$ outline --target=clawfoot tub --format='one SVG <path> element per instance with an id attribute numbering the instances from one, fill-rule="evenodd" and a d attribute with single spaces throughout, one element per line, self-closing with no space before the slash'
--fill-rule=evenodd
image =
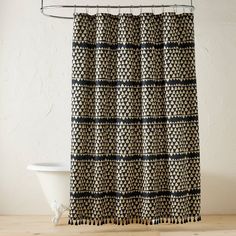
<path id="1" fill-rule="evenodd" d="M 35 171 L 45 196 L 53 212 L 52 222 L 57 225 L 63 213 L 69 209 L 70 175 L 70 166 L 66 164 L 60 163 L 37 163 L 28 166 L 27 169 Z"/>

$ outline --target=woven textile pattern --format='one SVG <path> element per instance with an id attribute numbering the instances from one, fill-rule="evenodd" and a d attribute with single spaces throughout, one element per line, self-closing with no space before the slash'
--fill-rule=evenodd
<path id="1" fill-rule="evenodd" d="M 101 225 L 107 223 L 121 224 L 138 223 L 149 224 L 168 223 L 183 223 L 201 220 L 200 207 L 200 159 L 197 94 L 195 67 L 195 58 L 193 13 L 187 13 L 177 14 L 173 12 L 166 12 L 161 14 L 143 13 L 136 15 L 129 13 L 114 15 L 106 13 L 99 13 L 92 15 L 81 13 L 74 13 L 73 39 L 72 90 L 71 151 L 71 179 L 69 224 L 94 224 Z"/>

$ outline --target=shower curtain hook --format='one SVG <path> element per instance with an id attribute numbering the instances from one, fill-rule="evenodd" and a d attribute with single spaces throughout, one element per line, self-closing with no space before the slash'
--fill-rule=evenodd
<path id="1" fill-rule="evenodd" d="M 110 6 L 111 5 L 108 5 L 107 8 L 107 12 L 109 15 L 110 11 L 109 12 L 110 8 L 109 10 Z"/>
<path id="2" fill-rule="evenodd" d="M 152 14 L 154 13 L 154 6 L 153 4 L 151 8 Z"/>
<path id="3" fill-rule="evenodd" d="M 190 11 L 192 14 L 193 10 L 193 0 L 190 0 L 190 4 L 191 6 Z"/>
<path id="4" fill-rule="evenodd" d="M 174 11 L 176 15 L 177 13 L 177 5 L 175 3 L 174 7 Z"/>
<path id="5" fill-rule="evenodd" d="M 120 9 L 120 5 L 119 4 L 118 13 L 119 15 L 121 13 Z"/>
<path id="6" fill-rule="evenodd" d="M 88 5 L 86 5 L 86 14 L 88 14 Z"/>
<path id="7" fill-rule="evenodd" d="M 142 5 L 140 5 L 140 14 L 142 14 Z"/>
<path id="8" fill-rule="evenodd" d="M 162 5 L 162 13 L 165 13 L 164 5 Z"/>
<path id="9" fill-rule="evenodd" d="M 132 15 L 133 11 L 132 13 L 132 7 L 134 6 L 130 5 L 130 12 Z"/>
<path id="10" fill-rule="evenodd" d="M 97 15 L 99 12 L 99 8 L 97 4 Z"/>
<path id="11" fill-rule="evenodd" d="M 75 16 L 76 12 L 76 5 L 74 5 L 74 13 L 73 13 Z"/>

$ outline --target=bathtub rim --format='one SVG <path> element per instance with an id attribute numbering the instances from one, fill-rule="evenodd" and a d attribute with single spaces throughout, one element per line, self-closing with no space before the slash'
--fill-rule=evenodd
<path id="1" fill-rule="evenodd" d="M 70 166 L 68 164 L 60 162 L 42 162 L 38 163 L 34 163 L 27 166 L 27 169 L 32 171 L 45 172 L 70 172 Z"/>

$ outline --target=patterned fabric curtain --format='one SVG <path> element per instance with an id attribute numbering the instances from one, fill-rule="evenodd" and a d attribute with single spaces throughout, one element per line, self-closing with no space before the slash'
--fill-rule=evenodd
<path id="1" fill-rule="evenodd" d="M 161 14 L 143 13 L 136 15 L 129 13 L 124 13 L 117 15 L 106 13 L 98 13 L 94 15 L 79 13 L 74 13 L 73 42 L 72 91 L 72 115 L 71 164 L 71 182 L 69 224 L 93 224 L 100 225 L 108 223 L 120 224 L 139 223 L 146 224 L 171 223 L 182 223 L 201 220 L 200 209 L 200 159 L 197 91 L 196 84 L 193 13 L 187 13 L 177 14 L 173 12 L 166 12 Z"/>

